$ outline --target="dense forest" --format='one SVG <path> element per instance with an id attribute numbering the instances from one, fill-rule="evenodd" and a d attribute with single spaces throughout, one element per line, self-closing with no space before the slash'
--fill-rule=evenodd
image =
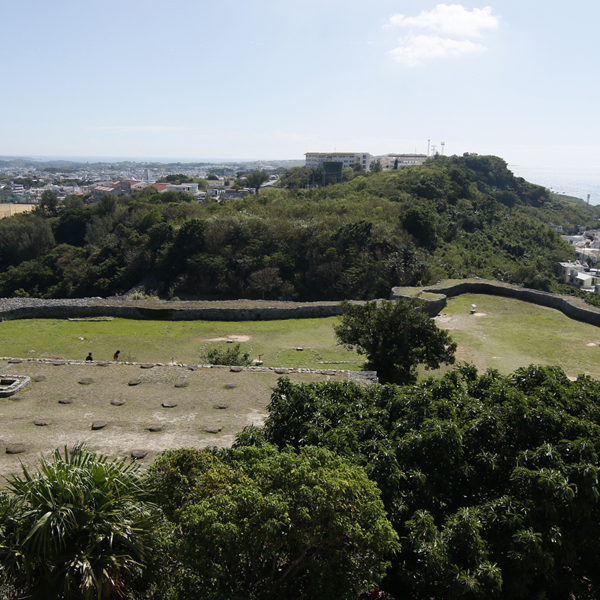
<path id="1" fill-rule="evenodd" d="M 192 202 L 188 195 L 149 188 L 131 196 L 105 197 L 98 203 L 86 206 L 77 198 L 67 197 L 63 205 L 44 203 L 31 214 L 20 214 L 0 221 L 0 296 L 72 297 L 120 295 L 144 280 L 147 289 L 165 298 L 289 298 L 311 300 L 388 297 L 391 286 L 429 284 L 445 278 L 484 277 L 551 291 L 560 289 L 554 273 L 556 262 L 573 257 L 572 250 L 548 226 L 552 222 L 574 231 L 580 225 L 592 226 L 600 211 L 581 202 L 568 202 L 512 174 L 503 160 L 492 156 L 467 155 L 460 157 L 438 157 L 421 166 L 376 173 L 345 172 L 343 183 L 305 190 L 306 168 L 293 167 L 281 179 L 279 188 L 262 189 L 259 194 L 231 200 Z"/>
<path id="2" fill-rule="evenodd" d="M 295 385 L 283 377 L 274 391 L 264 429 L 246 428 L 229 449 L 167 449 L 146 472 L 126 460 L 108 459 L 82 447 L 61 451 L 41 462 L 39 475 L 24 467 L 0 493 L 0 596 L 10 598 L 125 598 L 141 600 L 281 600 L 352 600 L 378 583 L 397 600 L 592 599 L 599 598 L 600 520 L 598 461 L 600 450 L 600 382 L 584 376 L 572 382 L 559 368 L 530 366 L 503 377 L 493 369 L 479 375 L 474 367 L 463 366 L 441 377 L 406 386 L 325 382 Z"/>

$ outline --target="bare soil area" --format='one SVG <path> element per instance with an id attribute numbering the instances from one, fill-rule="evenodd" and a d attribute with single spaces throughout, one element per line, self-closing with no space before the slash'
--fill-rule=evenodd
<path id="1" fill-rule="evenodd" d="M 0 474 L 5 476 L 9 473 L 19 471 L 20 463 L 33 464 L 57 447 L 84 441 L 93 449 L 116 457 L 129 457 L 134 449 L 149 452 L 142 462 L 149 464 L 159 452 L 167 448 L 219 446 L 228 446 L 246 425 L 263 423 L 273 387 L 281 375 L 274 372 L 230 371 L 229 367 L 200 368 L 193 370 L 178 365 L 169 365 L 144 368 L 140 365 L 85 363 L 71 364 L 59 361 L 55 364 L 24 361 L 19 364 L 10 364 L 5 360 L 0 363 L 0 375 L 28 375 L 33 381 L 14 397 L 0 398 Z M 287 375 L 294 383 L 346 379 L 345 372 L 326 375 L 303 373 L 291 373 Z M 5 453 L 7 448 L 16 444 L 23 444 L 26 452 L 14 454 Z M 106 423 L 101 429 L 91 429 L 100 422 Z"/>

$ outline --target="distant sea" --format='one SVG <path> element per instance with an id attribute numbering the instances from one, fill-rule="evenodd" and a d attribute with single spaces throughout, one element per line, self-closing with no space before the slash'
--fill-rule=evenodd
<path id="1" fill-rule="evenodd" d="M 509 164 L 508 168 L 518 177 L 522 177 L 528 181 L 548 188 L 554 193 L 580 198 L 587 201 L 587 195 L 590 194 L 590 204 L 600 205 L 600 167 L 572 167 L 568 168 L 556 167 L 529 167 Z"/>

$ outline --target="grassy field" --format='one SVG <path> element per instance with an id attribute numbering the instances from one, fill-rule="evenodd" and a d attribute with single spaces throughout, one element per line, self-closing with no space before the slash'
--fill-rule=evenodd
<path id="1" fill-rule="evenodd" d="M 14 443 L 25 443 L 28 452 L 15 455 L 0 453 L 0 473 L 15 472 L 21 463 L 35 462 L 40 454 L 62 445 L 86 440 L 94 449 L 117 456 L 127 456 L 135 449 L 147 450 L 146 464 L 163 448 L 189 446 L 228 445 L 246 424 L 263 422 L 272 389 L 280 375 L 274 373 L 232 372 L 226 367 L 191 370 L 175 365 L 141 369 L 139 365 L 112 364 L 104 368 L 94 364 L 55 365 L 32 362 L 13 364 L 1 361 L 0 373 L 44 378 L 29 385 L 14 399 L 0 399 L 0 449 Z M 110 360 L 118 348 L 124 361 L 197 364 L 203 349 L 234 339 L 256 359 L 260 352 L 265 366 L 296 366 L 329 369 L 359 370 L 362 358 L 336 345 L 332 327 L 337 318 L 300 320 L 256 322 L 180 322 L 115 320 L 102 322 L 54 320 L 5 321 L 0 323 L 0 356 L 27 358 L 57 358 L 83 360 L 90 350 L 96 360 Z M 447 308 L 436 319 L 439 326 L 449 330 L 458 345 L 457 360 L 475 364 L 481 372 L 490 366 L 505 374 L 528 364 L 560 365 L 571 378 L 584 373 L 600 379 L 600 328 L 571 320 L 558 311 L 515 300 L 483 295 L 465 295 L 449 300 Z M 293 382 L 345 379 L 344 374 L 331 375 L 290 374 Z M 105 420 L 106 427 L 95 432 L 90 428 L 94 420 Z M 148 426 L 162 424 L 162 432 L 150 432 Z M 177 407 L 163 408 L 164 401 L 176 401 Z M 35 426 L 34 420 L 47 420 L 48 426 Z M 94 381 L 87 386 L 79 383 L 86 376 Z M 140 378 L 141 384 L 130 387 L 129 380 Z M 210 427 L 221 428 L 216 434 L 205 431 Z M 73 399 L 70 404 L 58 403 L 66 398 Z M 422 373 L 439 375 L 444 370 Z M 118 407 L 111 403 L 115 400 L 123 402 Z M 472 315 L 472 304 L 478 305 Z"/>
<path id="2" fill-rule="evenodd" d="M 475 364 L 481 370 L 494 367 L 503 373 L 508 373 L 519 367 L 531 364 L 560 365 L 569 376 L 586 374 L 600 379 L 600 328 L 573 320 L 556 310 L 516 300 L 493 296 L 465 294 L 448 300 L 448 306 L 436 319 L 438 326 L 449 330 L 454 340 L 458 343 L 457 360 Z M 476 312 L 471 314 L 471 304 L 476 304 Z"/>
<path id="3" fill-rule="evenodd" d="M 37 358 L 44 357 L 83 360 L 91 351 L 95 360 L 111 360 L 115 351 L 120 349 L 122 360 L 133 362 L 151 362 L 195 364 L 201 362 L 202 352 L 216 346 L 227 346 L 227 340 L 233 340 L 255 360 L 260 353 L 265 366 L 277 366 L 360 370 L 364 358 L 335 344 L 333 327 L 338 318 L 333 318 L 248 322 L 178 321 L 172 322 L 117 319 L 100 322 L 34 319 L 0 322 L 0 356 Z M 600 329 L 568 318 L 559 311 L 516 300 L 492 296 L 467 294 L 448 300 L 448 306 L 437 319 L 438 326 L 449 330 L 458 345 L 457 360 L 473 363 L 480 369 L 496 368 L 505 374 L 528 364 L 558 364 L 570 375 L 584 373 L 600 378 L 600 340 Z M 476 312 L 471 314 L 471 304 L 477 304 Z"/>
<path id="4" fill-rule="evenodd" d="M 334 368 L 350 370 L 360 370 L 363 360 L 356 354 L 336 345 L 333 330 L 337 317 L 322 319 L 308 319 L 250 322 L 180 321 L 148 321 L 119 319 L 98 322 L 39 319 L 0 322 L 0 356 L 17 357 L 46 357 L 82 360 L 91 352 L 95 360 L 111 360 L 116 350 L 120 350 L 122 360 L 133 362 L 151 362 L 196 364 L 201 362 L 201 353 L 215 345 L 226 344 L 229 339 L 240 343 L 242 352 L 250 352 L 250 359 L 257 359 L 260 353 L 264 366 L 292 366 L 310 368 Z"/>

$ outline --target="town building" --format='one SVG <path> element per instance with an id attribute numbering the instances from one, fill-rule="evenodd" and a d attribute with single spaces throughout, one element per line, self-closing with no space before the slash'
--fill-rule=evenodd
<path id="1" fill-rule="evenodd" d="M 331 162 L 342 163 L 342 168 L 351 167 L 354 165 L 359 165 L 367 172 L 370 168 L 372 156 L 368 153 L 336 152 L 331 153 L 305 153 L 305 167 L 312 169 L 322 167 L 325 162 Z"/>
<path id="2" fill-rule="evenodd" d="M 16 184 L 12 182 L 7 184 L 2 188 L 1 193 L 1 201 L 6 202 L 19 203 L 28 202 L 30 198 L 28 192 L 24 188 L 23 184 Z"/>

